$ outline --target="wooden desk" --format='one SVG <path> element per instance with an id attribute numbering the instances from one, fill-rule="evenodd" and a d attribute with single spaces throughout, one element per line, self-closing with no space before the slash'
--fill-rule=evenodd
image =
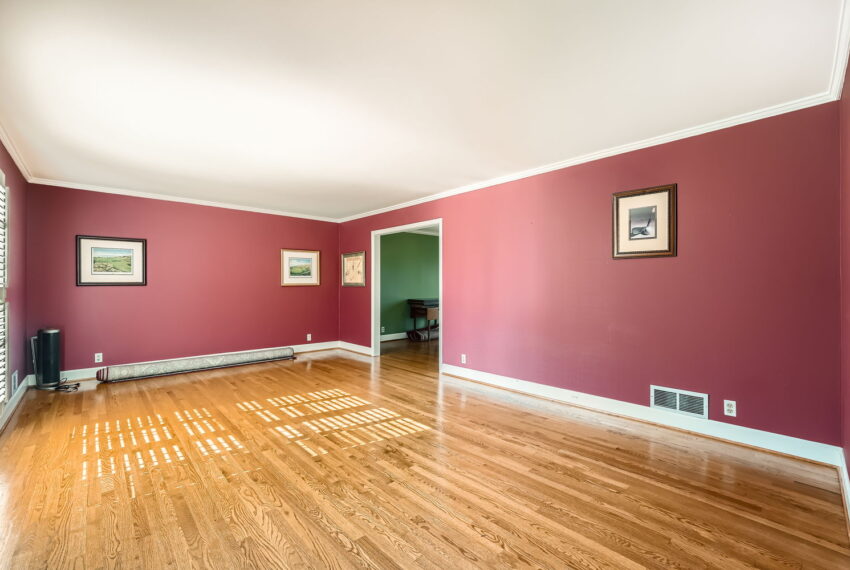
<path id="1" fill-rule="evenodd" d="M 414 330 L 420 330 L 416 328 L 416 318 L 426 318 L 427 334 L 428 340 L 431 340 L 432 321 L 436 324 L 439 319 L 439 305 L 437 299 L 407 299 L 410 306 L 410 315 L 414 322 Z"/>

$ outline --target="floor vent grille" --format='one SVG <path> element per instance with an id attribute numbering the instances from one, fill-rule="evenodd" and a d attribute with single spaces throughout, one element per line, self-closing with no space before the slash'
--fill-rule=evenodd
<path id="1" fill-rule="evenodd" d="M 650 399 L 651 407 L 664 409 L 694 417 L 708 418 L 708 395 L 699 393 L 657 386 L 650 386 Z"/>

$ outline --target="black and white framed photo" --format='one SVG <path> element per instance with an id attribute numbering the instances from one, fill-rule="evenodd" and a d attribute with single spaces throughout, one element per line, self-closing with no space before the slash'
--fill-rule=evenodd
<path id="1" fill-rule="evenodd" d="M 76 277 L 78 286 L 105 286 L 109 285 L 140 286 L 146 285 L 146 239 L 91 236 L 76 235 L 76 252 L 77 268 Z"/>
<path id="2" fill-rule="evenodd" d="M 615 259 L 646 257 L 676 256 L 677 218 L 677 184 L 620 192 L 613 194 L 613 255 Z"/>

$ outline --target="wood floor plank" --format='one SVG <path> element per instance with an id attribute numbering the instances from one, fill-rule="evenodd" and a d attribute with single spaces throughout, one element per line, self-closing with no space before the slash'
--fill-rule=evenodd
<path id="1" fill-rule="evenodd" d="M 85 384 L 77 394 L 28 391 L 0 441 L 0 568 L 618 568 L 850 568 L 850 544 L 837 474 L 833 468 L 578 408 L 524 396 L 438 374 L 435 343 L 393 341 L 379 360 L 337 350 L 299 355 L 299 359 L 109 385 Z"/>

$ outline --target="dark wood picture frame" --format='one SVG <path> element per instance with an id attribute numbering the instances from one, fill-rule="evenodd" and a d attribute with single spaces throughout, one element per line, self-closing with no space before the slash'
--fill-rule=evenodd
<path id="1" fill-rule="evenodd" d="M 146 239 L 83 235 L 76 235 L 76 286 L 147 286 L 147 281 Z M 102 282 L 84 281 L 82 273 L 82 258 L 81 253 L 83 240 L 93 240 L 117 242 L 139 244 L 141 247 L 141 281 L 123 282 Z"/>
<path id="2" fill-rule="evenodd" d="M 612 199 L 613 224 L 612 233 L 613 259 L 623 259 L 657 257 L 672 257 L 677 255 L 677 184 L 659 186 L 614 193 Z M 667 200 L 663 202 L 667 209 L 667 230 L 668 242 L 666 248 L 641 250 L 623 251 L 620 244 L 621 224 L 629 221 L 620 219 L 620 200 L 653 194 L 662 194 L 667 193 Z"/>

